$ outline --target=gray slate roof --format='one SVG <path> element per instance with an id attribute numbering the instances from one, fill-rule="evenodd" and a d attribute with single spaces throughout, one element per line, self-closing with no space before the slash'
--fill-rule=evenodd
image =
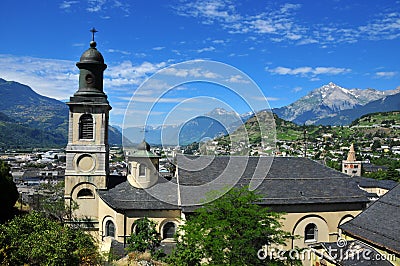
<path id="1" fill-rule="evenodd" d="M 354 179 L 360 187 L 367 188 L 381 188 L 385 189 L 390 190 L 397 186 L 398 184 L 399 183 L 393 180 L 379 180 L 371 178 L 363 177 L 356 177 L 355 175 Z"/>
<path id="2" fill-rule="evenodd" d="M 366 193 L 358 188 L 356 182 L 349 176 L 306 158 L 290 157 L 215 157 L 213 161 L 203 169 L 201 169 L 202 160 L 198 161 L 193 157 L 193 161 L 182 160 L 181 165 L 178 156 L 179 176 L 180 185 L 196 185 L 203 184 L 212 180 L 222 179 L 222 185 L 216 182 L 212 186 L 216 188 L 223 185 L 225 180 L 236 182 L 237 186 L 242 186 L 255 184 L 259 193 L 266 196 L 261 204 L 273 205 L 292 204 L 346 203 L 361 202 L 367 202 Z M 182 203 L 184 204 L 185 196 L 194 197 L 193 193 L 185 195 L 185 190 L 181 188 Z M 240 174 L 238 181 L 234 178 L 239 174 Z"/>
<path id="3" fill-rule="evenodd" d="M 176 204 L 170 204 L 163 201 L 155 197 L 157 195 L 156 192 L 151 192 L 159 187 L 162 189 L 162 185 L 165 184 L 166 180 L 160 180 L 160 182 L 154 186 L 153 185 L 153 190 L 134 188 L 127 180 L 117 185 L 113 188 L 106 190 L 98 190 L 97 192 L 104 202 L 105 202 L 114 209 L 119 210 L 172 210 L 179 209 L 177 199 L 177 191 L 171 191 L 170 196 L 170 201 Z"/>
<path id="4" fill-rule="evenodd" d="M 364 211 L 357 216 L 352 220 L 340 226 L 346 233 L 364 241 L 384 249 L 400 254 L 400 185 L 398 185 L 388 192 Z"/>
<path id="5" fill-rule="evenodd" d="M 130 185 L 128 181 L 123 182 L 108 190 L 99 190 L 98 194 L 107 204 L 116 209 L 177 209 L 182 208 L 186 211 L 192 211 L 191 206 L 201 204 L 202 200 L 206 199 L 209 191 L 221 190 L 230 185 L 239 187 L 248 185 L 252 188 L 257 188 L 257 191 L 266 197 L 258 204 L 275 205 L 318 204 L 341 203 L 364 203 L 368 202 L 365 192 L 359 189 L 355 181 L 349 176 L 306 158 L 288 157 L 242 157 L 184 156 L 180 155 L 177 158 L 178 180 L 175 176 L 170 182 L 159 176 L 160 182 L 149 189 L 137 189 Z"/>

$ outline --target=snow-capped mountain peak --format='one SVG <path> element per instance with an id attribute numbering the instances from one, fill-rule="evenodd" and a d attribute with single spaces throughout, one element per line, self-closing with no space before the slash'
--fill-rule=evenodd
<path id="1" fill-rule="evenodd" d="M 329 83 L 311 91 L 305 96 L 290 105 L 280 108 L 275 109 L 274 112 L 281 118 L 303 124 L 304 123 L 313 123 L 319 119 L 331 116 L 343 110 L 352 109 L 358 106 L 361 106 L 386 96 L 395 94 L 400 92 L 399 87 L 395 90 L 385 91 L 380 91 L 373 89 L 350 89 L 344 88 L 332 82 Z"/>

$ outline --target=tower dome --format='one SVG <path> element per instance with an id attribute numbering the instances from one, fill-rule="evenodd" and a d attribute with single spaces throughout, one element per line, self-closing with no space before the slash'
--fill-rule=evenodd
<path id="1" fill-rule="evenodd" d="M 95 41 L 91 41 L 90 44 L 90 48 L 85 51 L 80 58 L 80 62 L 78 63 L 93 63 L 104 64 L 104 59 L 102 55 L 96 48 L 97 43 Z"/>
<path id="2" fill-rule="evenodd" d="M 150 145 L 151 144 L 147 143 L 144 139 L 137 147 L 138 150 L 145 151 L 150 151 Z"/>

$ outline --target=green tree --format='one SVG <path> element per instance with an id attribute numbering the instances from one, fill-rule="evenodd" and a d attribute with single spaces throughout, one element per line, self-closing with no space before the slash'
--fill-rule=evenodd
<path id="1" fill-rule="evenodd" d="M 160 245 L 161 240 L 159 235 L 156 229 L 156 223 L 146 217 L 135 221 L 134 226 L 134 231 L 128 239 L 127 241 L 128 245 L 127 250 L 129 252 L 137 251 L 138 252 L 150 252 L 152 255 Z"/>
<path id="2" fill-rule="evenodd" d="M 13 181 L 12 176 L 10 172 L 10 168 L 8 164 L 0 160 L 0 201 L 2 205 L 0 209 L 0 221 L 3 221 L 11 217 L 13 210 L 13 208 L 19 196 L 16 185 Z"/>
<path id="3" fill-rule="evenodd" d="M 57 183 L 49 183 L 40 185 L 39 203 L 36 210 L 43 213 L 47 217 L 60 222 L 63 223 L 65 222 L 65 219 L 73 220 L 74 217 L 69 217 L 71 212 L 79 208 L 78 204 L 74 201 L 72 202 L 71 207 L 65 204 L 64 193 L 64 186 L 65 188 L 64 182 L 59 182 Z"/>
<path id="4" fill-rule="evenodd" d="M 31 212 L 31 213 L 14 217 L 9 223 L 0 226 L 0 265 L 7 265 L 97 265 L 100 261 L 100 257 L 94 241 L 91 236 L 79 230 L 63 226 L 59 223 L 49 219 L 37 212 Z"/>
<path id="5" fill-rule="evenodd" d="M 400 180 L 400 173 L 392 166 L 390 166 L 387 171 L 386 176 L 386 178 L 391 180 L 398 181 Z"/>
<path id="6" fill-rule="evenodd" d="M 234 188 L 220 198 L 197 209 L 194 216 L 188 218 L 185 224 L 178 229 L 177 246 L 169 258 L 169 262 L 174 265 L 200 265 L 200 261 L 205 260 L 205 265 L 264 265 L 268 262 L 268 265 L 284 265 L 284 262 L 271 260 L 260 260 L 256 254 L 265 244 L 284 244 L 285 240 L 291 237 L 290 234 L 282 230 L 279 220 L 281 215 L 257 204 L 263 197 L 245 188 L 238 189 Z"/>

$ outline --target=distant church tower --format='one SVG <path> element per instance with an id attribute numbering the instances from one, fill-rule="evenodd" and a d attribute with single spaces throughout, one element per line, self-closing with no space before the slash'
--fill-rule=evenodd
<path id="1" fill-rule="evenodd" d="M 85 219 L 96 223 L 98 219 L 98 200 L 95 189 L 107 189 L 107 177 L 109 173 L 109 154 L 108 135 L 109 113 L 111 107 L 103 90 L 103 73 L 107 66 L 104 62 L 104 58 L 96 48 L 96 43 L 94 40 L 94 34 L 96 30 L 92 28 L 93 37 L 89 47 L 82 55 L 76 64 L 80 71 L 79 78 L 79 88 L 67 104 L 69 107 L 69 121 L 68 142 L 66 150 L 65 193 L 66 204 L 71 207 L 72 218 Z M 75 210 L 73 209 L 74 202 L 78 204 L 79 208 Z"/>
<path id="2" fill-rule="evenodd" d="M 347 158 L 347 160 L 342 161 L 342 172 L 351 176 L 361 176 L 361 161 L 356 161 L 354 146 L 355 145 L 351 144 L 349 152 Z"/>

